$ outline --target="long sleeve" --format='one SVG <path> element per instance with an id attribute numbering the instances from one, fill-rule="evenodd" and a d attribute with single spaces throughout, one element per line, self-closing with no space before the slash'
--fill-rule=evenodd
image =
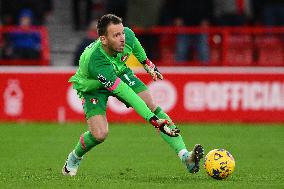
<path id="1" fill-rule="evenodd" d="M 130 47 L 131 45 L 133 55 L 137 58 L 139 62 L 141 62 L 145 61 L 147 57 L 144 49 L 139 41 L 136 37 L 133 31 L 129 28 L 125 27 L 126 38 L 126 42 Z"/>
<path id="2" fill-rule="evenodd" d="M 140 63 L 146 60 L 147 57 L 144 49 L 137 38 L 135 36 L 134 44 L 133 53 L 136 58 L 137 58 Z"/>
<path id="3" fill-rule="evenodd" d="M 112 92 L 115 95 L 119 97 L 124 100 L 131 105 L 138 114 L 146 120 L 149 121 L 150 118 L 154 116 L 154 115 L 143 100 L 126 84 L 116 75 L 112 64 L 106 61 L 102 62 L 96 62 L 96 66 L 89 66 L 89 71 L 92 77 L 97 78 L 100 83 L 108 90 Z"/>

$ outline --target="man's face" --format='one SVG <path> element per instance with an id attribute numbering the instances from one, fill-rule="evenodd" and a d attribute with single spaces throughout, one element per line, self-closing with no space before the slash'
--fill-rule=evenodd
<path id="1" fill-rule="evenodd" d="M 113 53 L 118 53 L 123 52 L 125 45 L 125 36 L 123 24 L 110 24 L 107 29 L 107 33 L 106 36 L 102 36 L 101 40 L 102 40 L 103 45 L 105 45 L 106 49 L 107 47 L 109 51 Z"/>
<path id="2" fill-rule="evenodd" d="M 24 26 L 30 26 L 32 22 L 31 18 L 27 16 L 22 16 L 24 17 L 21 17 L 19 22 L 20 26 L 26 27 Z"/>

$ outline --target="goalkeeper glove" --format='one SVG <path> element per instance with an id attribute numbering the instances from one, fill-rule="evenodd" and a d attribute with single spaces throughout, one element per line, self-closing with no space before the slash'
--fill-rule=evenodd
<path id="1" fill-rule="evenodd" d="M 164 119 L 160 119 L 156 116 L 154 116 L 149 120 L 152 125 L 160 131 L 167 135 L 171 137 L 175 137 L 179 136 L 180 130 L 176 128 L 174 129 L 169 128 L 168 125 L 171 123 L 168 120 Z"/>
<path id="2" fill-rule="evenodd" d="M 163 78 L 162 74 L 159 71 L 155 65 L 147 58 L 142 64 L 144 68 L 147 72 L 148 73 L 152 76 L 153 80 L 156 81 L 158 79 L 162 80 Z"/>

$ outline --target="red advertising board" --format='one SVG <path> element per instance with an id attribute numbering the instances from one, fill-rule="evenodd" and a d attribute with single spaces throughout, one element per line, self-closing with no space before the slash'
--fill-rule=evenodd
<path id="1" fill-rule="evenodd" d="M 162 81 L 153 82 L 149 76 L 141 70 L 135 73 L 138 77 L 147 84 L 154 97 L 155 101 L 177 122 L 236 122 L 240 121 L 249 122 L 284 122 L 284 68 L 232 68 L 210 67 L 202 68 L 182 67 L 176 68 L 172 67 L 160 68 L 165 79 Z M 26 67 L 0 67 L 0 121 L 77 121 L 84 120 L 84 116 L 80 101 L 68 80 L 71 75 L 77 70 L 73 68 Z M 127 109 L 124 105 L 114 98 L 109 98 L 107 114 L 109 122 L 130 122 L 143 121 L 135 112 L 133 109 Z"/>

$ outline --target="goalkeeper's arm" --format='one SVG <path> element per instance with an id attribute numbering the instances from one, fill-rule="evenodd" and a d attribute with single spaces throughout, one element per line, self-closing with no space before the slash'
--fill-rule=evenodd
<path id="1" fill-rule="evenodd" d="M 143 66 L 146 71 L 151 75 L 154 81 L 156 81 L 158 79 L 162 80 L 163 78 L 162 74 L 159 71 L 157 67 L 153 64 L 151 60 L 147 58 L 145 51 L 137 38 L 135 36 L 133 47 L 133 53 L 134 55 Z"/>
<path id="2" fill-rule="evenodd" d="M 179 130 L 171 129 L 168 126 L 169 122 L 166 120 L 157 118 L 153 112 L 149 109 L 144 101 L 126 84 L 118 77 L 116 75 L 111 64 L 104 64 L 101 68 L 103 67 L 103 72 L 99 73 L 97 73 L 98 69 L 93 69 L 95 70 L 90 69 L 91 73 L 97 75 L 97 79 L 102 83 L 104 87 L 110 91 L 115 95 L 119 97 L 124 100 L 131 105 L 138 114 L 153 125 L 154 127 L 158 129 L 162 132 L 170 136 L 178 136 L 178 134 Z"/>
<path id="3" fill-rule="evenodd" d="M 179 135 L 179 130 L 177 129 L 171 129 L 168 127 L 169 123 L 169 121 L 164 119 L 160 119 L 150 110 L 142 99 L 126 84 L 121 80 L 117 78 L 114 86 L 108 89 L 121 98 L 130 104 L 135 110 L 135 111 L 145 119 L 151 123 L 154 127 L 158 129 L 166 135 L 174 137 Z"/>

